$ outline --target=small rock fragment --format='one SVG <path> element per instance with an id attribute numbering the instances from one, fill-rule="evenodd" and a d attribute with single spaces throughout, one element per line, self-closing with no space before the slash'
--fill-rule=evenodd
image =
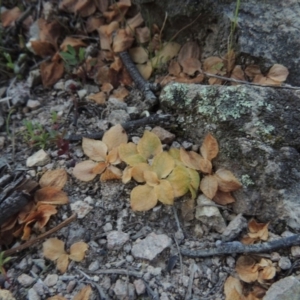
<path id="1" fill-rule="evenodd" d="M 220 233 L 224 232 L 226 225 L 225 221 L 222 216 L 217 207 L 215 207 L 215 203 L 204 195 L 200 195 L 197 199 L 197 203 L 198 207 L 196 209 L 195 217 L 208 227 L 213 229 Z"/>
<path id="2" fill-rule="evenodd" d="M 112 224 L 110 223 L 106 223 L 103 227 L 104 232 L 108 232 L 112 230 L 113 228 Z"/>
<path id="3" fill-rule="evenodd" d="M 299 300 L 300 290 L 300 282 L 296 277 L 292 276 L 288 276 L 272 284 L 263 298 L 263 300 L 275 300 L 273 299 L 280 300 Z"/>
<path id="4" fill-rule="evenodd" d="M 22 286 L 27 287 L 31 285 L 34 281 L 35 279 L 32 277 L 24 273 L 20 275 L 17 280 L 18 280 L 18 281 Z"/>
<path id="5" fill-rule="evenodd" d="M 290 269 L 292 264 L 291 263 L 290 259 L 287 257 L 283 257 L 285 256 L 281 257 L 279 261 L 278 260 L 278 265 L 282 270 L 286 270 Z"/>
<path id="6" fill-rule="evenodd" d="M 129 239 L 129 235 L 126 233 L 119 231 L 110 231 L 107 235 L 107 248 L 110 249 L 120 249 Z"/>
<path id="7" fill-rule="evenodd" d="M 128 113 L 124 110 L 115 110 L 111 112 L 108 117 L 109 122 L 113 125 L 125 123 L 130 120 L 130 117 Z"/>
<path id="8" fill-rule="evenodd" d="M 16 300 L 10 292 L 10 291 L 2 289 L 0 289 L 0 299 L 7 300 Z"/>
<path id="9" fill-rule="evenodd" d="M 49 163 L 50 163 L 50 158 L 48 154 L 42 149 L 38 151 L 31 156 L 27 158 L 26 162 L 26 166 L 28 167 L 43 166 Z"/>
<path id="10" fill-rule="evenodd" d="M 79 200 L 74 203 L 73 203 L 70 204 L 72 212 L 73 211 L 77 214 L 77 218 L 80 219 L 84 218 L 92 209 L 92 207 L 85 202 L 80 200 Z"/>
<path id="11" fill-rule="evenodd" d="M 58 280 L 58 275 L 56 274 L 48 274 L 44 281 L 45 285 L 49 287 L 56 285 Z"/>
<path id="12" fill-rule="evenodd" d="M 94 271 L 98 270 L 100 266 L 98 261 L 96 261 L 98 260 L 94 261 L 89 265 L 88 270 L 90 271 Z"/>
<path id="13" fill-rule="evenodd" d="M 34 288 L 32 288 L 28 290 L 28 300 L 39 300 L 41 299 L 39 295 Z"/>
<path id="14" fill-rule="evenodd" d="M 170 144 L 174 141 L 175 137 L 175 135 L 166 130 L 159 126 L 157 126 L 152 129 L 152 133 L 156 134 L 159 138 L 162 143 L 165 144 Z"/>
<path id="15" fill-rule="evenodd" d="M 227 226 L 222 234 L 222 242 L 231 241 L 238 237 L 242 230 L 246 228 L 247 228 L 247 220 L 241 215 L 243 214 L 238 214 Z"/>
<path id="16" fill-rule="evenodd" d="M 137 295 L 141 295 L 145 293 L 146 289 L 146 287 L 143 280 L 142 279 L 138 279 L 134 281 L 133 284 L 134 284 Z"/>
<path id="17" fill-rule="evenodd" d="M 300 246 L 294 246 L 292 247 L 291 248 L 291 253 L 293 257 L 299 257 L 300 255 Z"/>
<path id="18" fill-rule="evenodd" d="M 171 240 L 167 235 L 163 234 L 157 235 L 153 232 L 152 231 L 145 239 L 140 241 L 133 245 L 131 253 L 136 258 L 151 260 L 152 260 L 160 253 L 165 249 L 171 245 Z"/>
<path id="19" fill-rule="evenodd" d="M 41 106 L 41 103 L 37 100 L 31 100 L 30 98 L 27 102 L 26 106 L 29 108 L 33 110 L 36 109 Z"/>
<path id="20" fill-rule="evenodd" d="M 30 88 L 32 88 L 41 83 L 41 76 L 40 69 L 38 69 L 30 71 L 27 79 L 27 83 Z"/>
<path id="21" fill-rule="evenodd" d="M 128 284 L 124 281 L 120 279 L 118 279 L 113 290 L 115 293 L 117 297 L 117 299 L 124 300 L 129 298 L 130 299 L 136 299 L 134 286 L 130 283 Z"/>

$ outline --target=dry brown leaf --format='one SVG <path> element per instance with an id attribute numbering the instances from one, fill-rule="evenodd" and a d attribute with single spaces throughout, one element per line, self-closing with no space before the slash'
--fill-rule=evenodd
<path id="1" fill-rule="evenodd" d="M 56 295 L 54 296 L 46 299 L 49 300 L 68 300 L 64 297 L 59 295 Z"/>
<path id="2" fill-rule="evenodd" d="M 267 75 L 267 77 L 275 81 L 280 82 L 284 82 L 286 79 L 289 73 L 287 68 L 280 64 L 274 64 L 269 71 Z"/>
<path id="3" fill-rule="evenodd" d="M 73 170 L 73 175 L 79 180 L 87 182 L 92 180 L 97 176 L 98 172 L 94 173 L 94 168 L 99 165 L 99 164 L 93 161 L 89 160 L 85 161 L 84 161 L 77 164 L 76 165 Z"/>
<path id="4" fill-rule="evenodd" d="M 13 8 L 5 11 L 1 13 L 1 21 L 2 25 L 5 29 L 5 27 L 13 26 L 14 24 L 14 23 L 22 13 L 18 6 Z"/>
<path id="5" fill-rule="evenodd" d="M 73 300 L 89 300 L 92 293 L 92 289 L 90 285 L 89 285 L 87 286 L 86 286 L 79 291 L 79 293 L 78 293 L 74 296 Z"/>
<path id="6" fill-rule="evenodd" d="M 207 198 L 212 199 L 215 197 L 218 187 L 218 182 L 215 175 L 207 175 L 201 180 L 200 185 L 200 189 Z"/>
<path id="7" fill-rule="evenodd" d="M 39 182 L 40 186 L 42 187 L 49 186 L 53 186 L 59 189 L 62 189 L 66 183 L 68 178 L 67 173 L 64 169 L 57 169 L 55 170 L 50 170 L 45 173 L 44 173 Z"/>
<path id="8" fill-rule="evenodd" d="M 171 60 L 170 65 L 169 63 L 168 71 L 170 75 L 179 76 L 180 72 L 181 72 L 181 68 L 179 63 L 175 60 Z"/>
<path id="9" fill-rule="evenodd" d="M 98 70 L 98 72 L 95 79 L 96 79 L 97 83 L 99 84 L 103 84 L 108 82 L 109 78 L 109 74 L 110 70 L 109 66 L 105 65 L 106 66 L 101 66 Z"/>
<path id="10" fill-rule="evenodd" d="M 101 91 L 108 95 L 110 94 L 113 89 L 113 86 L 109 83 L 104 83 L 101 88 Z"/>
<path id="11" fill-rule="evenodd" d="M 64 242 L 56 238 L 50 238 L 44 242 L 43 245 L 43 256 L 53 261 L 57 260 L 61 254 L 66 254 L 66 253 L 64 249 L 65 245 Z"/>
<path id="12" fill-rule="evenodd" d="M 230 78 L 238 80 L 244 81 L 246 80 L 244 75 L 244 71 L 243 71 L 241 66 L 240 65 L 236 65 L 238 66 L 235 66 L 231 74 L 231 77 Z M 237 85 L 240 83 L 231 82 L 231 85 Z"/>
<path id="13" fill-rule="evenodd" d="M 212 200 L 218 204 L 223 205 L 225 205 L 236 202 L 235 201 L 235 200 L 231 194 L 230 192 L 223 192 L 218 190 L 215 195 L 213 199 Z"/>
<path id="14" fill-rule="evenodd" d="M 266 241 L 268 238 L 268 227 L 269 223 L 259 223 L 254 219 L 252 219 L 248 224 L 249 231 L 251 231 L 248 234 L 250 238 L 258 238 L 261 240 Z"/>
<path id="15" fill-rule="evenodd" d="M 260 75 L 258 75 L 254 77 L 253 82 L 254 83 L 256 83 L 262 85 L 269 85 L 280 86 L 281 84 L 281 82 L 279 81 L 274 81 L 273 79 Z"/>
<path id="16" fill-rule="evenodd" d="M 107 11 L 109 3 L 109 0 L 102 0 L 100 1 L 94 1 L 96 6 L 100 12 L 105 13 L 103 12 Z"/>
<path id="17" fill-rule="evenodd" d="M 218 183 L 219 190 L 225 192 L 229 192 L 234 191 L 242 187 L 242 185 L 233 174 L 228 170 L 224 169 L 220 169 L 216 171 L 216 172 Z"/>
<path id="18" fill-rule="evenodd" d="M 129 91 L 123 86 L 120 85 L 118 88 L 113 91 L 112 97 L 122 102 L 124 102 L 126 97 L 129 95 Z"/>
<path id="19" fill-rule="evenodd" d="M 61 79 L 64 73 L 64 65 L 62 61 L 58 62 L 59 61 L 51 61 L 49 62 L 45 61 L 41 63 L 40 68 L 43 86 L 46 87 L 50 87 L 56 83 L 59 79 Z"/>
<path id="20" fill-rule="evenodd" d="M 159 201 L 166 205 L 173 205 L 174 201 L 174 194 L 173 189 L 169 181 L 167 180 L 160 180 L 159 184 L 154 186 L 154 190 Z"/>
<path id="21" fill-rule="evenodd" d="M 149 130 L 145 130 L 143 135 L 142 137 L 139 141 L 137 147 L 137 152 L 145 159 L 149 159 L 162 152 L 163 150 L 161 142 L 158 136 L 153 133 L 148 131 Z"/>
<path id="22" fill-rule="evenodd" d="M 70 248 L 70 253 L 69 258 L 74 261 L 79 262 L 83 260 L 85 256 L 85 253 L 88 249 L 88 244 L 87 244 L 83 242 L 79 242 L 72 244 Z"/>
<path id="23" fill-rule="evenodd" d="M 136 40 L 141 44 L 142 44 L 146 43 L 150 41 L 150 31 L 148 27 L 143 27 L 141 28 L 136 28 L 135 33 L 136 31 Z"/>
<path id="24" fill-rule="evenodd" d="M 191 182 L 189 170 L 184 166 L 182 165 L 177 165 L 173 170 L 171 173 L 167 178 L 167 179 L 171 184 L 173 188 L 174 195 L 175 199 L 176 197 L 180 197 L 187 193 L 189 190 L 189 186 Z"/>
<path id="25" fill-rule="evenodd" d="M 57 268 L 62 274 L 65 273 L 69 264 L 69 259 L 68 254 L 61 254 L 58 258 L 56 262 L 56 266 Z"/>
<path id="26" fill-rule="evenodd" d="M 167 42 L 169 43 L 165 43 L 159 51 L 157 51 L 157 54 L 151 60 L 152 65 L 157 68 L 161 66 L 159 65 L 165 64 L 177 55 L 181 46 L 180 44 L 173 42 Z"/>
<path id="27" fill-rule="evenodd" d="M 248 283 L 256 281 L 258 278 L 258 265 L 256 264 L 256 260 L 254 259 L 250 256 L 240 256 L 237 261 L 235 269 L 238 274 L 240 279 L 243 281 Z"/>
<path id="28" fill-rule="evenodd" d="M 104 21 L 105 22 L 103 18 L 99 18 L 98 16 L 91 16 L 87 19 L 86 26 L 86 30 L 89 34 L 90 33 L 94 31 L 99 29 L 100 27 L 100 26 L 104 25 Z M 103 1 L 99 1 L 99 4 L 101 2 Z M 97 2 L 98 4 L 98 1 L 96 1 Z"/>
<path id="29" fill-rule="evenodd" d="M 134 39 L 132 36 L 127 33 L 125 29 L 119 29 L 113 39 L 113 51 L 116 53 L 124 51 L 130 48 L 133 43 Z"/>
<path id="30" fill-rule="evenodd" d="M 144 172 L 146 171 L 150 171 L 151 169 L 150 165 L 146 163 L 140 163 L 132 167 L 132 171 L 131 173 L 134 180 L 140 183 L 146 182 L 145 181 Z"/>
<path id="31" fill-rule="evenodd" d="M 241 300 L 242 292 L 243 288 L 241 283 L 240 280 L 231 276 L 229 276 L 226 280 L 224 284 L 224 293 L 226 297 L 226 300 Z"/>
<path id="32" fill-rule="evenodd" d="M 219 72 L 223 67 L 223 61 L 221 58 L 214 56 L 213 56 L 205 59 L 203 65 L 203 69 L 204 71 L 215 75 L 219 73 Z M 211 77 L 210 79 L 212 79 Z"/>
<path id="33" fill-rule="evenodd" d="M 31 40 L 27 45 L 27 47 L 32 49 L 33 53 L 38 56 L 45 57 L 55 55 L 53 54 L 57 51 L 56 50 L 52 44 L 46 41 L 39 41 Z"/>
<path id="34" fill-rule="evenodd" d="M 82 140 L 82 144 L 83 152 L 91 159 L 98 162 L 107 160 L 106 159 L 107 151 L 109 150 L 107 145 L 105 142 L 87 138 L 83 138 Z"/>
<path id="35" fill-rule="evenodd" d="M 228 51 L 225 56 L 223 61 L 224 63 L 224 65 L 227 71 L 227 73 L 229 73 L 233 70 L 235 63 L 235 54 L 234 49 L 233 51 L 232 49 Z"/>
<path id="36" fill-rule="evenodd" d="M 183 72 L 190 76 L 194 76 L 196 72 L 201 72 L 201 62 L 196 58 L 187 58 L 180 63 L 183 69 Z"/>
<path id="37" fill-rule="evenodd" d="M 98 104 L 105 104 L 107 99 L 107 94 L 105 92 L 101 91 L 102 92 L 99 92 L 95 94 L 90 94 L 87 98 L 90 100 L 94 101 Z"/>
<path id="38" fill-rule="evenodd" d="M 198 45 L 195 41 L 188 41 L 182 46 L 178 54 L 178 56 L 177 60 L 180 65 L 187 59 L 192 58 L 199 60 L 200 58 L 200 49 Z"/>
<path id="39" fill-rule="evenodd" d="M 248 79 L 253 80 L 254 77 L 258 75 L 262 75 L 260 68 L 258 65 L 250 65 L 245 68 L 245 74 L 250 78 Z"/>
<path id="40" fill-rule="evenodd" d="M 181 213 L 183 220 L 187 222 L 193 220 L 194 218 L 194 212 L 195 204 L 195 200 L 191 198 L 186 201 L 182 203 L 181 208 Z"/>
<path id="41" fill-rule="evenodd" d="M 101 175 L 99 180 L 104 182 L 108 180 L 118 180 L 122 178 L 122 171 L 116 167 L 111 165 L 106 168 L 106 169 Z"/>
<path id="42" fill-rule="evenodd" d="M 145 64 L 140 64 L 136 65 L 136 66 L 139 71 L 139 72 L 145 80 L 148 80 L 150 78 L 153 71 L 153 69 L 152 65 L 150 61 L 146 61 L 148 62 Z"/>
<path id="43" fill-rule="evenodd" d="M 221 85 L 223 82 L 223 80 L 218 78 L 210 77 L 208 81 L 209 84 L 212 85 Z"/>
<path id="44" fill-rule="evenodd" d="M 181 148 L 180 151 L 180 157 L 181 161 L 185 164 L 186 167 L 193 169 L 200 170 L 200 160 L 203 160 L 203 157 L 199 154 L 193 151 L 187 151 L 183 148 Z"/>
<path id="45" fill-rule="evenodd" d="M 219 149 L 218 142 L 210 133 L 205 136 L 204 140 L 200 149 L 200 152 L 204 159 L 210 160 L 210 161 L 216 157 L 218 155 Z"/>
<path id="46" fill-rule="evenodd" d="M 146 63 L 148 59 L 148 54 L 145 48 L 144 48 L 140 46 L 138 47 L 136 47 L 129 49 L 129 53 L 131 58 L 133 61 L 134 62 L 140 64 Z"/>
<path id="47" fill-rule="evenodd" d="M 177 82 L 184 83 L 193 83 L 197 84 L 203 82 L 204 78 L 205 78 L 204 74 L 198 74 L 195 78 L 185 77 L 178 77 L 174 80 Z"/>
<path id="48" fill-rule="evenodd" d="M 87 44 L 82 41 L 81 39 L 77 38 L 70 37 L 66 37 L 63 41 L 61 45 L 60 44 L 60 49 L 65 52 L 68 50 L 68 46 L 70 46 L 76 49 L 78 49 L 82 47 L 87 47 Z"/>
<path id="49" fill-rule="evenodd" d="M 97 1 L 91 0 L 78 0 L 75 5 L 74 8 L 74 12 L 78 14 L 82 17 L 87 17 L 95 13 L 96 9 L 96 8 L 95 2 Z"/>
<path id="50" fill-rule="evenodd" d="M 117 30 L 118 30 L 119 26 L 118 22 L 111 22 L 111 23 L 107 25 L 103 25 L 98 28 L 98 30 L 100 41 L 100 46 L 102 50 L 111 50 L 112 40 L 112 33 Z"/>
<path id="51" fill-rule="evenodd" d="M 60 205 L 66 204 L 69 202 L 67 194 L 58 188 L 51 186 L 46 186 L 36 191 L 34 195 L 34 199 L 37 203 L 39 205 L 43 204 Z"/>
<path id="52" fill-rule="evenodd" d="M 126 28 L 125 29 L 127 34 L 133 36 L 135 35 L 135 28 L 136 28 L 142 25 L 144 22 L 143 18 L 141 13 L 138 13 L 133 17 L 127 20 L 126 24 Z"/>
<path id="53" fill-rule="evenodd" d="M 58 50 L 58 39 L 59 39 L 62 32 L 62 28 L 61 24 L 57 21 L 48 22 L 41 18 L 37 20 L 37 24 L 39 28 L 39 37 L 40 41 L 45 42 L 51 43 L 56 50 Z"/>
<path id="54" fill-rule="evenodd" d="M 155 192 L 154 193 L 154 188 L 149 186 L 150 185 L 144 184 L 146 185 L 139 185 L 134 188 L 131 192 L 130 201 L 131 207 L 133 211 L 147 211 L 151 209 L 156 206 L 158 199 Z"/>
<path id="55" fill-rule="evenodd" d="M 106 131 L 102 139 L 102 140 L 107 146 L 108 151 L 112 150 L 114 148 L 119 146 L 124 143 L 126 144 L 128 141 L 128 137 L 123 127 L 119 124 L 118 124 L 108 129 L 110 130 Z"/>

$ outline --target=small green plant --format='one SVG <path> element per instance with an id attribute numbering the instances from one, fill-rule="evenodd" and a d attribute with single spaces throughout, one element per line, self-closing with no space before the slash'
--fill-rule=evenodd
<path id="1" fill-rule="evenodd" d="M 3 55 L 7 61 L 6 63 L 6 67 L 14 71 L 15 65 L 13 62 L 10 54 L 6 52 L 3 52 Z"/>
<path id="2" fill-rule="evenodd" d="M 9 262 L 12 258 L 13 257 L 4 257 L 4 251 L 0 252 L 0 274 L 4 275 L 5 277 L 6 275 L 6 270 L 4 269 L 4 265 Z"/>
<path id="3" fill-rule="evenodd" d="M 71 71 L 71 69 L 82 64 L 84 62 L 85 58 L 85 48 L 79 48 L 78 53 L 77 52 L 75 48 L 70 45 L 67 46 L 67 51 L 60 52 L 60 54 L 65 63 L 65 66 L 68 71 Z"/>
<path id="4" fill-rule="evenodd" d="M 235 11 L 234 18 L 233 22 L 231 22 L 231 25 L 228 45 L 228 53 L 231 49 L 232 51 L 233 43 L 233 39 L 235 31 L 237 27 L 238 20 L 238 16 L 240 7 L 240 0 L 237 0 L 236 3 L 236 7 Z"/>

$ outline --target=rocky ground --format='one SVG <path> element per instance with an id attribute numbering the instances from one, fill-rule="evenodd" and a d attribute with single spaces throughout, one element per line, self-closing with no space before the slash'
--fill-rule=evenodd
<path id="1" fill-rule="evenodd" d="M 172 147 L 198 151 L 206 133 L 210 132 L 219 140 L 220 152 L 213 165 L 215 170 L 222 167 L 232 171 L 243 185 L 241 189 L 233 193 L 236 203 L 227 205 L 216 204 L 202 195 L 197 196 L 197 203 L 187 219 L 185 204 L 189 199 L 188 195 L 176 199 L 174 206 L 158 205 L 146 212 L 134 212 L 130 206 L 130 193 L 136 182 L 125 184 L 118 180 L 100 182 L 98 177 L 89 182 L 81 182 L 73 176 L 73 169 L 76 163 L 86 159 L 82 146 L 81 137 L 107 130 L 110 126 L 145 117 L 142 93 L 133 85 L 127 88 L 131 91 L 123 103 L 112 97 L 103 105 L 89 100 L 86 96 L 101 90 L 92 80 L 84 83 L 66 76 L 50 88 L 35 84 L 29 79 L 7 81 L 0 90 L 1 119 L 0 136 L 0 187 L 7 174 L 13 175 L 19 172 L 37 182 L 47 170 L 64 169 L 69 176 L 64 189 L 69 199 L 69 204 L 59 206 L 57 214 L 53 215 L 42 231 L 47 232 L 76 213 L 77 218 L 49 237 L 56 237 L 65 243 L 65 249 L 70 249 L 71 245 L 82 240 L 89 245 L 82 262 L 71 261 L 65 273 L 58 272 L 54 262 L 44 257 L 42 243 L 36 243 L 19 253 L 14 254 L 12 260 L 5 264 L 6 276 L 1 277 L 1 287 L 10 291 L 15 299 L 44 300 L 58 295 L 67 299 L 89 299 L 84 296 L 74 296 L 88 284 L 92 287 L 91 299 L 139 299 L 184 300 L 283 299 L 298 299 L 300 292 L 300 274 L 298 268 L 300 246 L 276 249 L 251 256 L 257 262 L 263 258 L 268 259 L 275 273 L 264 281 L 243 282 L 243 294 L 249 296 L 225 296 L 224 286 L 228 277 L 242 278 L 236 264 L 241 255 L 234 252 L 224 255 L 209 255 L 203 258 L 191 258 L 181 253 L 181 249 L 193 250 L 222 248 L 226 242 L 238 242 L 248 231 L 248 223 L 253 218 L 268 225 L 267 241 L 294 236 L 300 230 L 299 183 L 299 90 L 243 86 L 184 86 L 184 95 L 190 95 L 183 100 L 182 87 L 175 84 L 157 92 L 160 103 L 151 109 L 151 115 L 168 116 L 165 121 L 133 127 L 127 132 L 130 141 L 137 143 L 145 131 L 157 127 L 165 150 Z M 208 43 L 202 42 L 203 52 L 216 55 L 221 46 L 210 39 L 212 31 L 217 38 L 221 35 L 228 37 L 223 31 L 224 23 L 222 18 L 215 22 L 212 17 L 210 26 L 207 19 L 199 21 L 205 28 Z M 293 67 L 296 59 L 293 55 L 289 61 L 280 61 L 283 50 L 277 52 L 271 48 L 268 63 L 263 59 L 262 67 L 266 69 L 266 64 L 283 63 L 291 69 L 292 78 L 289 84 L 295 84 L 298 72 Z M 245 14 L 245 22 L 241 22 L 241 45 L 246 49 L 248 28 L 261 25 L 250 23 L 248 14 L 255 0 L 241 8 L 241 19 Z M 243 51 L 240 57 L 241 62 L 264 56 L 265 46 L 264 42 L 261 53 L 258 48 Z M 227 16 L 232 10 L 232 3 L 228 7 L 222 2 L 219 10 Z M 17 239 L 8 246 L 2 246 L 1 251 L 20 246 L 21 240 Z M 246 274 L 258 272 L 254 265 L 244 264 Z M 34 129 L 32 136 L 24 121 L 42 126 Z M 264 12 L 262 16 L 271 22 L 265 12 L 269 10 L 267 1 L 259 8 Z M 280 28 L 280 40 L 289 25 L 287 21 Z M 277 11 L 287 13 L 289 8 L 278 3 Z M 38 141 L 34 140 L 34 136 L 41 136 L 45 132 L 52 135 Z M 41 232 L 33 229 L 30 239 L 35 239 Z M 283 17 L 278 13 L 276 21 L 280 23 Z M 170 14 L 171 22 L 176 22 L 176 16 Z M 201 95 L 201 102 L 194 103 L 198 98 L 194 94 Z M 38 158 L 35 154 L 44 147 Z M 161 9 L 157 3 L 153 10 Z M 198 32 L 202 39 L 205 34 Z M 291 37 L 297 35 L 293 30 Z"/>

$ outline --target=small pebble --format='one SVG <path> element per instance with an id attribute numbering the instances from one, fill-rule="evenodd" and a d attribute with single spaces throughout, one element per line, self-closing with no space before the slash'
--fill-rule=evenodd
<path id="1" fill-rule="evenodd" d="M 287 257 L 281 257 L 278 263 L 279 267 L 283 270 L 287 270 L 290 269 L 292 264 L 291 263 L 290 259 Z"/>
<path id="2" fill-rule="evenodd" d="M 24 274 L 22 274 L 18 277 L 18 281 L 22 286 L 27 287 L 31 285 L 35 280 L 35 279 L 28 275 L 23 273 Z"/>

